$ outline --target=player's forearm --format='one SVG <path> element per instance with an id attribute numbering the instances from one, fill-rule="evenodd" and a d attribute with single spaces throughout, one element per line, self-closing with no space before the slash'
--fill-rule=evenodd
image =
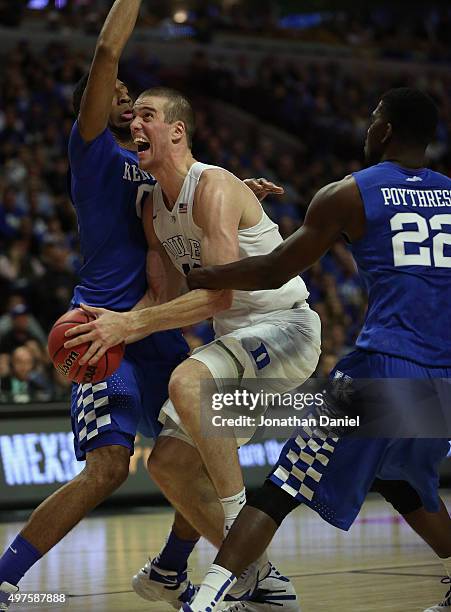
<path id="1" fill-rule="evenodd" d="M 204 288 L 209 289 L 231 289 L 249 291 L 275 289 L 279 288 L 290 280 L 306 270 L 322 257 L 333 244 L 339 232 L 334 230 L 327 233 L 317 228 L 312 229 L 304 225 L 291 236 L 279 245 L 269 254 L 260 256 L 250 257 L 225 265 L 194 269 L 187 276 L 188 285 L 190 289 Z"/>
<path id="2" fill-rule="evenodd" d="M 152 296 L 148 290 L 138 303 L 132 308 L 132 312 L 138 311 L 155 306 L 156 300 Z M 130 334 L 125 340 L 126 345 L 131 344 L 143 338 L 140 334 Z"/>
<path id="3" fill-rule="evenodd" d="M 148 290 L 141 299 L 132 309 L 132 311 L 142 310 L 142 309 L 150 307 L 155 306 L 157 302 L 156 301 L 153 297 Z"/>
<path id="4" fill-rule="evenodd" d="M 203 290 L 199 290 L 191 292 L 164 304 L 128 313 L 128 329 L 127 344 L 131 337 L 135 341 L 143 338 L 154 332 L 188 326 L 209 318 L 221 311 L 230 307 L 232 299 L 231 293 L 222 291 L 214 292 Z"/>
<path id="5" fill-rule="evenodd" d="M 272 259 L 269 255 L 250 257 L 225 265 L 212 266 L 193 270 L 188 274 L 187 278 L 188 286 L 192 289 L 204 288 L 207 289 L 232 289 L 248 291 L 268 289 L 274 289 L 279 287 L 289 280 L 290 277 L 286 274 L 286 271 L 279 267 L 274 267 Z"/>
<path id="6" fill-rule="evenodd" d="M 109 54 L 118 61 L 126 44 L 132 33 L 137 20 L 142 0 L 116 0 L 113 5 L 109 13 L 99 36 L 97 44 L 97 52 L 102 51 Z"/>

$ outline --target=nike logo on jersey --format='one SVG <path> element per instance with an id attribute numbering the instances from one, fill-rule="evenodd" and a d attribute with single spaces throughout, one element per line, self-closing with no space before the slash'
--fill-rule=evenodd
<path id="1" fill-rule="evenodd" d="M 409 182 L 421 182 L 424 180 L 420 177 L 418 176 L 414 176 L 412 177 L 406 178 L 406 181 Z"/>
<path id="2" fill-rule="evenodd" d="M 9 548 L 13 553 L 13 554 L 17 554 L 17 550 L 13 548 L 12 547 L 11 545 Z"/>

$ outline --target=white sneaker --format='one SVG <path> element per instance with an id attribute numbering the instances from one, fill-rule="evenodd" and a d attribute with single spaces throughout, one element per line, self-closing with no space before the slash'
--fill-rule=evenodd
<path id="1" fill-rule="evenodd" d="M 283 576 L 268 560 L 260 570 L 251 566 L 243 576 L 241 576 L 237 584 L 250 587 L 253 582 L 253 589 L 243 594 L 243 588 L 239 589 L 239 597 L 236 597 L 237 591 L 234 586 L 226 597 L 227 601 L 231 596 L 241 600 L 236 602 L 225 601 L 222 608 L 220 608 L 221 612 L 277 612 L 300 612 L 300 607 L 296 592 L 289 578 Z"/>
<path id="2" fill-rule="evenodd" d="M 0 585 L 0 610 L 7 610 L 12 602 L 10 596 L 18 592 L 19 588 L 7 582 L 2 582 Z"/>
<path id="3" fill-rule="evenodd" d="M 266 572 L 265 568 L 266 568 L 268 562 L 266 556 L 259 559 L 253 563 L 244 571 L 230 590 L 225 600 L 232 600 L 236 601 L 241 600 L 248 600 L 257 588 L 260 572 Z"/>
<path id="4" fill-rule="evenodd" d="M 446 594 L 444 600 L 440 603 L 425 610 L 424 612 L 451 612 L 451 586 Z M 447 577 L 440 581 L 444 584 L 451 584 L 451 578 Z"/>
<path id="5" fill-rule="evenodd" d="M 149 601 L 162 601 L 166 602 L 178 611 L 182 603 L 190 603 L 193 599 L 198 590 L 187 577 L 187 571 L 180 572 L 165 570 L 159 567 L 153 561 L 149 559 L 141 570 L 132 578 L 132 587 L 139 596 Z"/>

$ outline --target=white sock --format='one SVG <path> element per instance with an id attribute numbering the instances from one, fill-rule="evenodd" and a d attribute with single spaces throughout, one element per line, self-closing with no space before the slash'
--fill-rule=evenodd
<path id="1" fill-rule="evenodd" d="M 246 502 L 246 492 L 244 487 L 239 493 L 233 496 L 226 498 L 219 499 L 220 502 L 223 508 L 225 520 L 224 529 L 224 536 L 226 537 L 228 532 L 236 518 L 245 504 Z"/>
<path id="2" fill-rule="evenodd" d="M 451 557 L 447 557 L 449 558 L 439 558 L 444 567 L 447 574 L 451 579 Z"/>
<path id="3" fill-rule="evenodd" d="M 221 603 L 226 595 L 237 580 L 232 573 L 219 565 L 213 564 L 206 575 L 194 600 L 190 605 L 194 612 L 205 612 L 207 609 L 212 612 L 217 609 L 217 605 Z"/>

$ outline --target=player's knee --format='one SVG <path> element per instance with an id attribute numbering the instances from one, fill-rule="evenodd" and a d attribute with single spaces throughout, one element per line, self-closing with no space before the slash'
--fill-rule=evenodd
<path id="1" fill-rule="evenodd" d="M 249 499 L 247 505 L 257 509 L 269 516 L 279 527 L 287 515 L 301 504 L 288 493 L 273 483 L 271 480 L 267 479 L 261 488 L 256 491 Z"/>
<path id="2" fill-rule="evenodd" d="M 129 471 L 129 464 L 130 454 L 129 449 L 121 446 L 112 446 L 97 449 L 87 454 L 86 477 L 95 481 L 97 489 L 106 492 L 113 491 L 123 484 L 127 478 Z"/>
<path id="3" fill-rule="evenodd" d="M 159 452 L 158 450 L 154 450 L 150 455 L 147 462 L 148 471 L 153 480 L 157 483 L 170 481 L 174 475 L 178 475 L 179 466 L 176 457 L 167 454 L 163 452 Z"/>
<path id="4" fill-rule="evenodd" d="M 416 511 L 423 507 L 422 500 L 414 488 L 407 481 L 391 481 L 376 479 L 374 482 L 371 490 L 380 493 L 388 503 L 392 505 L 394 509 L 402 515 L 406 515 Z"/>
<path id="5" fill-rule="evenodd" d="M 104 465 L 96 476 L 99 488 L 103 490 L 115 490 L 121 486 L 124 483 L 128 476 L 129 469 L 129 465 L 121 463 L 117 465 Z"/>
<path id="6" fill-rule="evenodd" d="M 147 465 L 149 473 L 153 480 L 165 489 L 169 483 L 179 486 L 181 482 L 185 483 L 188 480 L 194 479 L 202 469 L 203 465 L 197 451 L 191 446 L 176 438 L 166 436 L 162 436 L 158 440 L 154 449 L 148 458 Z"/>
<path id="7" fill-rule="evenodd" d="M 203 364 L 194 360 L 187 360 L 175 369 L 171 377 L 169 384 L 169 397 L 173 403 L 176 410 L 182 420 L 189 417 L 193 410 L 196 403 L 199 402 L 200 382 L 202 375 L 202 368 Z"/>

